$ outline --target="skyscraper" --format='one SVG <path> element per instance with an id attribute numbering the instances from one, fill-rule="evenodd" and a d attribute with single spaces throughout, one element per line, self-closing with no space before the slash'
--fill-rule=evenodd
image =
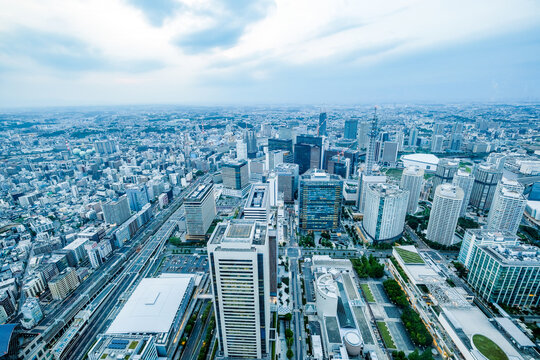
<path id="1" fill-rule="evenodd" d="M 412 127 L 409 131 L 409 139 L 408 141 L 409 147 L 415 147 L 417 146 L 418 138 L 418 130 L 416 127 Z"/>
<path id="2" fill-rule="evenodd" d="M 527 202 L 523 194 L 523 186 L 516 181 L 503 178 L 498 184 L 493 199 L 492 205 L 489 211 L 487 229 L 498 231 L 507 231 L 512 234 L 516 234 L 520 225 Z"/>
<path id="3" fill-rule="evenodd" d="M 427 229 L 427 239 L 441 244 L 447 246 L 454 244 L 454 235 L 458 220 L 464 196 L 464 193 L 462 189 L 454 185 L 445 183 L 437 187 L 435 193 Z"/>
<path id="4" fill-rule="evenodd" d="M 371 125 L 369 121 L 360 121 L 358 125 L 358 135 L 357 139 L 358 145 L 358 149 L 364 149 L 368 148 L 369 144 L 369 132 Z"/>
<path id="5" fill-rule="evenodd" d="M 298 135 L 296 139 L 296 143 L 294 146 L 294 163 L 299 164 L 299 170 L 300 174 L 304 174 L 307 170 L 321 168 L 322 150 L 322 138 L 314 136 L 306 135 Z"/>
<path id="6" fill-rule="evenodd" d="M 130 216 L 130 209 L 128 200 L 126 195 L 122 195 L 117 201 L 111 200 L 103 204 L 102 203 L 102 207 L 104 219 L 107 224 L 115 224 L 119 226 L 125 222 Z"/>
<path id="7" fill-rule="evenodd" d="M 387 179 L 386 175 L 366 175 L 364 171 L 359 174 L 358 190 L 358 194 L 357 205 L 359 211 L 363 213 L 365 209 L 366 198 L 366 194 L 369 184 L 383 183 L 382 184 L 386 183 Z"/>
<path id="8" fill-rule="evenodd" d="M 467 208 L 469 204 L 473 185 L 474 183 L 474 177 L 471 173 L 467 171 L 462 169 L 458 169 L 458 170 L 454 175 L 452 182 L 453 185 L 461 188 L 464 192 L 464 197 L 461 208 L 460 212 L 460 216 L 463 217 L 466 213 Z"/>
<path id="9" fill-rule="evenodd" d="M 130 209 L 135 212 L 140 211 L 145 204 L 149 203 L 149 198 L 147 188 L 145 184 L 135 184 L 129 185 L 126 189 L 126 193 L 128 200 Z"/>
<path id="10" fill-rule="evenodd" d="M 270 294 L 272 283 L 276 282 L 275 273 L 271 259 L 276 257 L 271 253 L 276 251 L 275 246 L 270 246 L 270 240 L 267 225 L 253 220 L 233 220 L 229 222 L 223 222 L 217 225 L 208 243 L 208 253 L 216 322 L 217 336 L 219 343 L 219 355 L 226 358 L 253 359 L 260 359 L 268 355 L 270 350 L 271 303 Z"/>
<path id="11" fill-rule="evenodd" d="M 249 159 L 252 159 L 256 157 L 258 149 L 257 146 L 257 141 L 256 132 L 253 130 L 247 130 L 244 135 L 244 140 L 247 145 L 247 154 Z"/>
<path id="12" fill-rule="evenodd" d="M 299 228 L 302 230 L 316 230 L 316 231 L 337 229 L 339 225 L 342 195 L 342 182 L 338 176 L 334 175 L 330 175 L 323 171 L 312 170 L 300 177 L 299 194 Z"/>
<path id="13" fill-rule="evenodd" d="M 344 138 L 347 139 L 357 139 L 358 125 L 358 119 L 356 118 L 350 118 L 352 119 L 347 119 L 345 120 L 344 131 Z"/>
<path id="14" fill-rule="evenodd" d="M 409 191 L 409 197 L 407 209 L 407 213 L 414 214 L 417 210 L 423 183 L 424 177 L 424 170 L 417 166 L 410 166 L 405 169 L 402 174 L 401 181 L 400 185 L 401 189 Z"/>
<path id="15" fill-rule="evenodd" d="M 486 211 L 490 209 L 494 194 L 498 183 L 502 177 L 502 170 L 499 170 L 496 165 L 490 164 L 482 164 L 475 167 L 473 173 L 475 178 L 471 195 L 470 204 L 478 210 Z"/>
<path id="16" fill-rule="evenodd" d="M 249 181 L 249 176 L 248 165 L 247 161 L 243 160 L 239 161 L 229 161 L 222 164 L 221 171 L 222 169 L 223 186 L 228 188 L 236 190 L 241 190 L 248 185 Z"/>
<path id="17" fill-rule="evenodd" d="M 466 268 L 470 267 L 471 258 L 477 246 L 482 245 L 510 246 L 518 244 L 518 240 L 516 236 L 507 232 L 497 232 L 485 229 L 467 229 L 464 234 L 458 258 L 458 261 L 462 263 Z"/>
<path id="18" fill-rule="evenodd" d="M 366 156 L 366 175 L 373 175 L 373 167 L 376 160 L 375 156 L 376 146 L 378 131 L 378 120 L 376 111 L 375 107 L 373 118 L 371 122 L 371 128 L 369 134 L 369 143 L 368 150 Z"/>
<path id="19" fill-rule="evenodd" d="M 269 214 L 270 202 L 269 195 L 269 184 L 261 184 L 254 184 L 251 188 L 250 192 L 245 203 L 243 211 L 245 219 L 256 220 L 266 223 L 267 218 Z"/>
<path id="20" fill-rule="evenodd" d="M 319 115 L 319 119 L 318 134 L 316 135 L 321 136 L 327 136 L 327 113 L 325 112 L 321 112 Z"/>
<path id="21" fill-rule="evenodd" d="M 239 160 L 247 160 L 248 157 L 247 152 L 247 145 L 244 140 L 240 139 L 239 138 L 236 142 L 236 158 Z"/>
<path id="22" fill-rule="evenodd" d="M 275 171 L 277 176 L 278 188 L 278 192 L 283 193 L 283 200 L 287 203 L 294 202 L 294 196 L 298 187 L 299 177 L 299 168 L 297 164 L 283 163 L 279 164 L 275 167 Z"/>
<path id="23" fill-rule="evenodd" d="M 454 175 L 457 171 L 459 167 L 459 160 L 443 158 L 438 162 L 436 171 L 432 181 L 433 181 L 433 185 L 431 193 L 432 197 L 436 189 L 439 185 L 446 183 L 451 183 Z"/>
<path id="24" fill-rule="evenodd" d="M 216 213 L 216 207 L 213 187 L 213 183 L 205 183 L 198 186 L 185 197 L 184 204 L 187 234 L 186 237 L 187 240 L 204 240 L 207 232 L 215 217 Z"/>
<path id="25" fill-rule="evenodd" d="M 290 139 L 281 139 L 272 138 L 268 139 L 268 151 L 280 150 L 292 152 L 293 151 L 293 147 L 292 140 Z"/>
<path id="26" fill-rule="evenodd" d="M 403 232 L 409 196 L 409 191 L 400 189 L 398 186 L 390 184 L 382 184 L 369 184 L 367 187 L 364 213 L 364 217 L 362 225 L 365 231 L 371 238 L 375 242 L 379 241 L 394 240 L 400 238 Z"/>
<path id="27" fill-rule="evenodd" d="M 390 141 L 384 141 L 382 144 L 382 148 L 380 152 L 379 151 L 378 162 L 385 166 L 394 167 L 397 161 L 398 147 L 398 143 Z"/>
<path id="28" fill-rule="evenodd" d="M 438 153 L 442 152 L 443 150 L 444 136 L 442 135 L 434 135 L 432 139 L 431 150 L 431 152 Z"/>

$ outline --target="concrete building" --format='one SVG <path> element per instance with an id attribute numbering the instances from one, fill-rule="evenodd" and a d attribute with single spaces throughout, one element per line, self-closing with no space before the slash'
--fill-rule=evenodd
<path id="1" fill-rule="evenodd" d="M 391 141 L 384 141 L 379 149 L 378 158 L 378 162 L 384 166 L 393 167 L 396 165 L 398 150 L 398 143 Z"/>
<path id="2" fill-rule="evenodd" d="M 326 136 L 327 134 L 327 113 L 325 112 L 321 112 L 319 115 L 318 135 L 322 136 Z"/>
<path id="3" fill-rule="evenodd" d="M 249 174 L 248 163 L 244 160 L 239 161 L 229 161 L 222 164 L 221 168 L 224 190 L 224 194 L 226 189 L 232 190 L 231 195 L 235 194 L 239 197 L 242 197 L 248 191 L 249 181 Z"/>
<path id="4" fill-rule="evenodd" d="M 150 202 L 150 201 L 146 185 L 144 184 L 129 185 L 126 189 L 126 193 L 128 200 L 130 209 L 135 212 L 140 211 L 143 207 L 145 205 Z"/>
<path id="5" fill-rule="evenodd" d="M 214 193 L 214 187 L 212 183 L 206 183 L 198 186 L 185 198 L 184 202 L 186 225 L 187 234 L 185 239 L 192 240 L 200 240 L 205 239 L 207 232 L 213 221 L 216 215 L 216 205 Z"/>
<path id="6" fill-rule="evenodd" d="M 401 156 L 400 160 L 402 161 L 405 167 L 413 166 L 417 166 L 421 168 L 427 172 L 432 172 L 436 171 L 439 162 L 439 158 L 432 154 L 413 153 L 415 154 L 409 154 Z"/>
<path id="7" fill-rule="evenodd" d="M 125 222 L 131 216 L 130 211 L 129 203 L 126 195 L 122 195 L 118 200 L 111 200 L 101 205 L 105 222 L 108 224 L 115 224 L 119 226 Z"/>
<path id="8" fill-rule="evenodd" d="M 438 186 L 435 192 L 427 229 L 427 239 L 441 244 L 447 246 L 453 245 L 456 241 L 454 235 L 458 220 L 464 196 L 464 193 L 462 189 L 454 185 L 446 183 Z"/>
<path id="9" fill-rule="evenodd" d="M 344 138 L 347 139 L 357 139 L 358 125 L 358 119 L 356 118 L 350 118 L 352 119 L 347 119 L 345 120 L 344 131 Z"/>
<path id="10" fill-rule="evenodd" d="M 248 159 L 247 148 L 247 144 L 241 139 L 240 139 L 236 141 L 236 159 L 239 160 L 246 160 Z"/>
<path id="11" fill-rule="evenodd" d="M 364 213 L 365 207 L 366 197 L 366 193 L 369 185 L 372 184 L 382 183 L 382 184 L 386 183 L 387 179 L 386 175 L 369 175 L 365 172 L 361 172 L 359 176 L 358 187 L 358 193 L 357 204 L 358 210 L 362 213 Z"/>
<path id="12" fill-rule="evenodd" d="M 514 245 L 510 246 L 494 245 L 480 245 L 475 247 L 471 259 L 467 281 L 475 290 L 477 294 L 489 302 L 511 306 L 524 307 L 535 307 L 540 305 L 540 251 L 538 247 L 526 245 Z"/>
<path id="13" fill-rule="evenodd" d="M 371 125 L 369 121 L 360 121 L 358 125 L 358 135 L 357 137 L 358 149 L 367 149 L 367 148 L 369 144 L 369 131 L 371 127 Z"/>
<path id="14" fill-rule="evenodd" d="M 294 201 L 295 194 L 297 190 L 298 186 L 299 178 L 299 168 L 298 164 L 288 163 L 284 163 L 276 165 L 275 171 L 277 176 L 278 190 L 279 192 L 283 193 L 283 198 L 284 202 L 289 203 Z"/>
<path id="15" fill-rule="evenodd" d="M 436 153 L 441 153 L 443 150 L 444 139 L 445 139 L 444 135 L 434 135 L 432 139 L 431 150 L 431 152 Z"/>
<path id="16" fill-rule="evenodd" d="M 471 195 L 474 182 L 474 176 L 469 172 L 463 169 L 459 169 L 454 175 L 452 180 L 452 184 L 459 187 L 463 190 L 464 194 L 464 198 L 462 204 L 460 212 L 461 217 L 465 216 L 470 200 Z"/>
<path id="17" fill-rule="evenodd" d="M 247 198 L 244 208 L 244 218 L 251 220 L 257 220 L 266 223 L 269 210 L 270 203 L 269 194 L 269 188 L 268 184 L 254 184 L 251 188 L 250 193 Z"/>
<path id="18" fill-rule="evenodd" d="M 364 217 L 362 225 L 365 231 L 374 242 L 398 239 L 402 234 L 404 228 L 405 218 L 407 210 L 409 195 L 409 191 L 400 189 L 398 186 L 389 184 L 369 184 L 366 193 L 366 199 Z"/>
<path id="19" fill-rule="evenodd" d="M 519 228 L 527 203 L 527 201 L 523 194 L 523 186 L 516 181 L 512 181 L 502 177 L 502 179 L 497 186 L 488 216 L 487 229 L 495 231 L 507 231 L 513 234 L 516 234 Z"/>
<path id="20" fill-rule="evenodd" d="M 78 278 L 77 273 L 74 268 L 67 268 L 48 282 L 48 285 L 52 295 L 52 298 L 56 300 L 62 300 L 80 285 L 80 282 Z"/>
<path id="21" fill-rule="evenodd" d="M 98 243 L 93 241 L 92 241 L 85 244 L 85 249 L 87 252 L 92 268 L 96 269 L 100 267 L 111 254 L 112 252 L 112 247 L 108 239 L 105 239 Z"/>
<path id="22" fill-rule="evenodd" d="M 298 164 L 299 168 L 299 173 L 302 174 L 311 169 L 321 168 L 322 160 L 322 138 L 317 136 L 305 135 L 298 135 L 294 147 L 294 163 Z"/>
<path id="23" fill-rule="evenodd" d="M 257 139 L 256 132 L 253 130 L 246 130 L 244 134 L 244 141 L 247 145 L 247 153 L 248 159 L 251 159 L 256 158 L 258 149 L 257 144 Z"/>
<path id="24" fill-rule="evenodd" d="M 409 131 L 409 135 L 408 142 L 409 147 L 414 148 L 417 146 L 418 140 L 418 136 L 419 132 L 417 128 L 416 127 L 412 127 Z"/>
<path id="25" fill-rule="evenodd" d="M 147 335 L 100 335 L 97 340 L 88 353 L 88 360 L 158 360 L 155 341 L 153 336 Z"/>
<path id="26" fill-rule="evenodd" d="M 475 167 L 473 173 L 475 178 L 470 200 L 471 205 L 478 210 L 485 211 L 490 209 L 497 185 L 502 177 L 502 172 L 496 165 L 490 164 L 482 164 Z"/>
<path id="27" fill-rule="evenodd" d="M 342 189 L 343 183 L 338 176 L 328 174 L 323 171 L 311 170 L 300 177 L 299 194 L 299 228 L 304 231 L 311 230 L 319 231 L 337 229 L 339 225 L 342 199 Z"/>
<path id="28" fill-rule="evenodd" d="M 459 160 L 449 159 L 443 158 L 438 162 L 436 171 L 434 176 L 432 180 L 433 184 L 431 195 L 434 196 L 435 191 L 438 186 L 445 183 L 451 183 L 454 175 L 457 171 L 459 167 Z"/>
<path id="29" fill-rule="evenodd" d="M 260 359 L 269 355 L 271 347 L 270 340 L 271 315 L 270 288 L 272 279 L 271 272 L 271 250 L 268 239 L 267 225 L 251 220 L 235 220 L 218 224 L 208 243 L 208 252 L 216 321 L 217 336 L 219 343 L 218 357 L 248 359 Z"/>
<path id="30" fill-rule="evenodd" d="M 25 302 L 21 308 L 22 319 L 21 320 L 21 325 L 26 329 L 31 329 L 40 322 L 43 318 L 43 314 L 38 299 L 34 297 L 29 297 Z"/>
<path id="31" fill-rule="evenodd" d="M 418 204 L 420 197 L 421 192 L 424 179 L 424 170 L 418 166 L 413 165 L 408 167 L 403 171 L 401 179 L 400 187 L 401 189 L 409 191 L 409 199 L 407 209 L 407 213 L 414 214 L 418 209 Z"/>
<path id="32" fill-rule="evenodd" d="M 484 229 L 467 229 L 465 232 L 458 257 L 458 261 L 462 263 L 466 268 L 470 267 L 471 256 L 475 250 L 476 246 L 485 245 L 493 245 L 512 246 L 517 245 L 518 239 L 516 235 L 506 232 L 504 233 L 500 232 L 496 232 Z"/>

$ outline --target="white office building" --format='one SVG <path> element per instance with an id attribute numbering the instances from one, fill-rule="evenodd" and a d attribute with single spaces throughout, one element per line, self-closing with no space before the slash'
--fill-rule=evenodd
<path id="1" fill-rule="evenodd" d="M 363 224 L 363 228 L 373 241 L 380 241 L 396 239 L 400 237 L 403 231 L 409 196 L 409 191 L 400 189 L 398 186 L 389 184 L 369 184 L 367 188 Z"/>
<path id="2" fill-rule="evenodd" d="M 407 213 L 414 214 L 417 210 L 423 183 L 424 175 L 424 170 L 418 166 L 408 166 L 404 171 L 403 170 L 400 186 L 401 189 L 409 191 L 409 199 L 407 209 Z"/>
<path id="3" fill-rule="evenodd" d="M 213 183 L 206 183 L 198 186 L 188 195 L 184 201 L 187 234 L 186 238 L 190 240 L 204 239 L 206 234 L 216 215 L 216 205 L 213 187 Z"/>
<path id="4" fill-rule="evenodd" d="M 244 219 L 257 220 L 266 223 L 267 218 L 269 210 L 269 184 L 254 184 L 251 189 L 245 204 L 244 209 Z"/>
<path id="5" fill-rule="evenodd" d="M 475 247 L 481 245 L 486 245 L 495 246 L 500 245 L 504 247 L 509 246 L 513 246 L 518 244 L 518 237 L 508 232 L 499 232 L 483 229 L 469 229 L 465 232 L 458 257 L 458 261 L 463 264 L 466 268 L 470 267 L 471 256 L 475 250 Z"/>
<path id="6" fill-rule="evenodd" d="M 219 357 L 247 359 L 259 359 L 269 355 L 270 348 L 269 340 L 270 332 L 270 283 L 271 279 L 270 252 L 267 230 L 267 225 L 253 220 L 234 220 L 218 224 L 208 243 L 209 265 L 211 274 L 217 334 L 219 342 Z"/>
<path id="7" fill-rule="evenodd" d="M 489 211 L 487 228 L 490 230 L 499 231 L 507 231 L 513 234 L 516 234 L 519 228 L 527 202 L 523 194 L 523 186 L 516 181 L 513 181 L 503 178 L 499 183 L 496 189 L 491 208 Z"/>
<path id="8" fill-rule="evenodd" d="M 462 189 L 451 184 L 442 184 L 436 188 L 432 207 L 427 230 L 427 239 L 448 246 L 454 244 L 454 234 L 457 224 L 464 196 L 464 193 Z"/>
<path id="9" fill-rule="evenodd" d="M 465 216 L 466 212 L 470 199 L 474 182 L 474 177 L 471 172 L 467 172 L 467 171 L 463 169 L 459 169 L 453 176 L 452 184 L 461 188 L 464 193 L 464 197 L 460 211 L 460 216 Z"/>

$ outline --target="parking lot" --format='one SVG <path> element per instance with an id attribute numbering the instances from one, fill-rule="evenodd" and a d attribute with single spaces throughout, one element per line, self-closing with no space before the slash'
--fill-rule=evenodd
<path id="1" fill-rule="evenodd" d="M 168 256 L 163 265 L 161 271 L 165 273 L 187 273 L 208 272 L 208 260 L 207 256 L 201 255 L 184 255 L 173 254 Z"/>

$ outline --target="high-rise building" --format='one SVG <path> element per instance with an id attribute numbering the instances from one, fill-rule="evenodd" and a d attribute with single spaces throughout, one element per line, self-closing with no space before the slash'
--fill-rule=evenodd
<path id="1" fill-rule="evenodd" d="M 62 300 L 70 293 L 80 285 L 80 282 L 76 270 L 72 268 L 67 268 L 48 282 L 49 287 L 51 292 L 52 298 L 56 300 Z"/>
<path id="2" fill-rule="evenodd" d="M 319 115 L 319 119 L 318 134 L 316 135 L 321 136 L 327 136 L 327 113 L 325 112 L 321 112 Z"/>
<path id="3" fill-rule="evenodd" d="M 43 318 L 43 313 L 40 305 L 38 299 L 34 297 L 31 297 L 26 300 L 21 309 L 22 318 L 21 321 L 22 326 L 27 329 L 30 329 L 39 323 Z"/>
<path id="4" fill-rule="evenodd" d="M 358 189 L 358 193 L 357 204 L 358 210 L 362 213 L 364 213 L 365 206 L 366 200 L 366 194 L 369 184 L 383 183 L 382 184 L 386 183 L 387 179 L 386 175 L 368 175 L 364 172 L 359 173 Z"/>
<path id="5" fill-rule="evenodd" d="M 397 185 L 377 183 L 379 184 L 369 184 L 367 188 L 363 222 L 362 225 L 365 231 L 374 242 L 398 239 L 402 235 L 406 216 L 409 195 L 409 191 L 400 189 Z"/>
<path id="6" fill-rule="evenodd" d="M 503 178 L 498 184 L 494 195 L 492 204 L 488 216 L 487 229 L 498 231 L 507 231 L 513 234 L 516 234 L 519 228 L 527 202 L 523 194 L 523 186 L 516 181 Z"/>
<path id="7" fill-rule="evenodd" d="M 344 138 L 347 139 L 357 139 L 358 125 L 358 119 L 356 118 L 350 118 L 352 119 L 347 119 L 345 120 L 344 131 Z"/>
<path id="8" fill-rule="evenodd" d="M 109 256 L 112 252 L 112 247 L 108 239 L 105 239 L 98 243 L 93 241 L 92 241 L 85 244 L 85 250 L 86 250 L 92 267 L 95 269 L 99 268 Z"/>
<path id="9" fill-rule="evenodd" d="M 305 173 L 308 169 L 316 169 L 321 168 L 322 153 L 322 138 L 314 136 L 306 135 L 298 135 L 296 139 L 296 143 L 294 146 L 294 163 L 299 164 L 299 173 L 301 174 Z"/>
<path id="10" fill-rule="evenodd" d="M 266 223 L 269 212 L 270 203 L 269 194 L 269 189 L 268 184 L 253 184 L 244 206 L 244 218 L 251 220 L 257 220 Z"/>
<path id="11" fill-rule="evenodd" d="M 373 175 L 373 166 L 375 165 L 376 157 L 376 147 L 378 131 L 378 120 L 376 111 L 376 107 L 375 109 L 373 118 L 371 122 L 371 126 L 369 134 L 369 143 L 366 156 L 366 175 L 370 176 Z"/>
<path id="12" fill-rule="evenodd" d="M 464 196 L 464 193 L 462 189 L 454 185 L 445 183 L 437 187 L 435 193 L 427 229 L 427 239 L 441 244 L 446 246 L 453 245 L 456 241 L 454 235 L 458 220 Z"/>
<path id="13" fill-rule="evenodd" d="M 256 132 L 253 130 L 247 130 L 244 135 L 244 140 L 247 145 L 247 154 L 249 159 L 254 159 L 257 155 L 258 148 L 257 147 L 257 141 Z"/>
<path id="14" fill-rule="evenodd" d="M 512 246 L 518 244 L 518 238 L 513 234 L 506 232 L 499 232 L 483 229 L 467 229 L 464 234 L 458 258 L 458 261 L 462 263 L 467 268 L 469 268 L 472 255 L 476 247 L 482 245 L 489 245 Z"/>
<path id="15" fill-rule="evenodd" d="M 412 127 L 409 131 L 409 139 L 408 141 L 409 147 L 416 147 L 418 142 L 418 136 L 419 132 L 417 128 L 416 127 Z"/>
<path id="16" fill-rule="evenodd" d="M 312 170 L 300 177 L 299 194 L 299 228 L 302 230 L 313 230 L 317 231 L 326 230 L 333 230 L 338 228 L 342 201 L 342 189 L 343 183 L 338 176 L 328 174 L 323 171 Z"/>
<path id="17" fill-rule="evenodd" d="M 431 152 L 438 153 L 442 152 L 443 150 L 444 139 L 444 135 L 434 135 L 432 139 L 431 150 Z"/>
<path id="18" fill-rule="evenodd" d="M 535 201 L 540 201 L 540 182 L 536 182 L 531 186 L 531 190 L 528 197 L 528 200 Z"/>
<path id="19" fill-rule="evenodd" d="M 287 203 L 294 202 L 294 198 L 298 187 L 299 175 L 299 167 L 297 164 L 287 163 L 276 165 L 275 170 L 277 176 L 278 188 L 278 192 L 283 193 L 283 200 Z"/>
<path id="20" fill-rule="evenodd" d="M 472 190 L 474 182 L 474 176 L 469 172 L 463 169 L 459 169 L 453 176 L 452 184 L 459 187 L 463 190 L 464 194 L 464 198 L 462 204 L 460 212 L 461 217 L 465 216 L 467 208 L 469 204 Z"/>
<path id="21" fill-rule="evenodd" d="M 499 170 L 496 165 L 490 164 L 482 164 L 475 167 L 473 173 L 475 178 L 471 195 L 470 203 L 475 209 L 485 211 L 490 209 L 494 194 L 498 183 L 502 177 L 502 170 Z"/>
<path id="22" fill-rule="evenodd" d="M 206 183 L 197 186 L 185 199 L 184 202 L 186 225 L 186 239 L 191 240 L 200 240 L 205 238 L 208 230 L 212 223 L 216 215 L 216 205 L 214 193 L 214 187 L 212 183 Z"/>
<path id="23" fill-rule="evenodd" d="M 459 160 L 443 158 L 439 160 L 435 174 L 432 180 L 433 184 L 431 195 L 433 196 L 436 188 L 440 185 L 446 183 L 451 183 L 454 175 L 457 171 L 459 167 Z"/>
<path id="24" fill-rule="evenodd" d="M 248 163 L 244 160 L 239 161 L 230 161 L 223 163 L 221 167 L 223 183 L 224 187 L 235 190 L 241 190 L 249 184 L 249 176 Z"/>
<path id="25" fill-rule="evenodd" d="M 286 152 L 282 150 L 274 150 L 272 151 L 268 151 L 266 155 L 266 170 L 270 171 L 274 170 L 275 166 L 279 164 L 284 162 L 284 157 L 286 156 Z"/>
<path id="26" fill-rule="evenodd" d="M 343 179 L 347 179 L 349 177 L 351 168 L 351 160 L 343 156 L 338 155 L 334 155 L 328 160 L 328 164 L 327 169 L 329 173 L 341 176 Z"/>
<path id="27" fill-rule="evenodd" d="M 407 213 L 413 214 L 417 211 L 424 178 L 424 170 L 417 166 L 410 166 L 403 170 L 400 185 L 401 189 L 409 191 L 409 197 L 407 209 Z"/>
<path id="28" fill-rule="evenodd" d="M 101 141 L 95 141 L 94 144 L 94 148 L 97 153 L 101 155 L 109 155 L 115 153 L 117 150 L 117 146 L 115 141 L 109 140 L 105 140 Z"/>
<path id="29" fill-rule="evenodd" d="M 358 135 L 357 139 L 358 145 L 358 149 L 367 149 L 369 145 L 369 131 L 371 127 L 371 123 L 368 121 L 360 121 L 358 125 Z"/>
<path id="30" fill-rule="evenodd" d="M 239 359 L 261 359 L 267 357 L 270 351 L 271 303 L 270 292 L 272 283 L 276 281 L 275 273 L 272 269 L 274 264 L 272 260 L 276 255 L 275 243 L 271 247 L 267 225 L 253 220 L 233 220 L 229 222 L 223 222 L 217 225 L 207 245 L 215 313 L 217 334 L 219 345 L 218 356 Z"/>
<path id="31" fill-rule="evenodd" d="M 386 141 L 382 143 L 382 148 L 380 152 L 379 150 L 378 162 L 382 164 L 383 166 L 394 167 L 397 161 L 398 147 L 398 142 Z"/>
<path id="32" fill-rule="evenodd" d="M 109 224 L 115 224 L 119 226 L 125 222 L 130 216 L 130 209 L 128 199 L 126 195 L 122 195 L 117 201 L 111 200 L 101 205 L 105 222 Z"/>
<path id="33" fill-rule="evenodd" d="M 247 160 L 248 158 L 247 148 L 247 144 L 244 140 L 240 139 L 239 138 L 236 142 L 236 159 L 241 160 Z"/>
<path id="34" fill-rule="evenodd" d="M 281 139 L 271 138 L 269 139 L 268 140 L 268 152 L 272 151 L 279 150 L 287 151 L 292 153 L 293 149 L 292 139 Z"/>
<path id="35" fill-rule="evenodd" d="M 467 281 L 477 294 L 489 303 L 495 303 L 515 307 L 536 307 L 540 305 L 540 252 L 538 247 L 526 245 L 499 246 L 489 245 L 480 245 L 475 247 L 471 259 Z"/>
<path id="36" fill-rule="evenodd" d="M 398 146 L 398 151 L 400 151 L 400 152 L 404 150 L 404 132 L 401 130 L 400 130 L 396 132 L 395 137 L 395 141 L 397 142 Z"/>
<path id="37" fill-rule="evenodd" d="M 486 160 L 487 163 L 494 165 L 499 170 L 503 172 L 506 159 L 506 155 L 501 153 L 496 153 L 492 152 L 494 153 L 490 153 Z"/>
<path id="38" fill-rule="evenodd" d="M 137 212 L 141 210 L 150 200 L 149 199 L 147 188 L 145 184 L 135 184 L 129 185 L 126 189 L 126 193 L 131 211 Z"/>

